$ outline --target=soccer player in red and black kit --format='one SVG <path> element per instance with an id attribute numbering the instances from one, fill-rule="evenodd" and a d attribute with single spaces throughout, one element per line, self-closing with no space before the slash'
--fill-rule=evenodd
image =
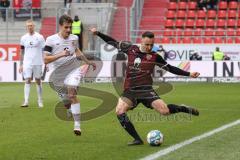
<path id="1" fill-rule="evenodd" d="M 128 110 L 130 110 L 134 108 L 140 103 L 149 108 L 154 109 L 158 112 L 163 115 L 174 114 L 174 113 L 183 112 L 197 116 L 199 115 L 198 110 L 184 105 L 166 104 L 158 95 L 153 89 L 152 86 L 153 81 L 152 78 L 152 74 L 154 70 L 155 65 L 157 65 L 163 69 L 177 75 L 189 76 L 193 78 L 199 77 L 200 73 L 196 72 L 187 72 L 176 67 L 172 66 L 165 61 L 161 56 L 151 50 L 154 44 L 154 34 L 148 31 L 142 34 L 142 41 L 141 46 L 133 45 L 129 42 L 123 41 L 119 42 L 111 37 L 100 32 L 96 30 L 96 28 L 89 29 L 93 34 L 98 36 L 102 39 L 107 43 L 113 46 L 118 49 L 118 50 L 127 54 L 128 60 L 125 80 L 124 85 L 124 90 L 121 96 L 118 101 L 116 108 L 116 113 L 120 123 L 125 130 L 135 139 L 127 145 L 139 145 L 143 144 L 143 142 L 126 114 Z"/>

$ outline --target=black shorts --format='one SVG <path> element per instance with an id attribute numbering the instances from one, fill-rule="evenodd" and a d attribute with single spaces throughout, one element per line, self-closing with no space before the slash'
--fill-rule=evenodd
<path id="1" fill-rule="evenodd" d="M 142 88 L 132 89 L 127 89 L 122 93 L 121 97 L 125 97 L 132 101 L 133 105 L 131 109 L 134 109 L 140 103 L 141 103 L 146 107 L 152 109 L 153 109 L 151 105 L 153 101 L 154 101 L 161 98 L 157 94 L 152 87 L 148 88 L 150 87 L 145 88 L 141 87 Z"/>

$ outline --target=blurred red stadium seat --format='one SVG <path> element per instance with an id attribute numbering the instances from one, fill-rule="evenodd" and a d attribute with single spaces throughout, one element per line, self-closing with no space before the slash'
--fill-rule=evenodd
<path id="1" fill-rule="evenodd" d="M 185 24 L 185 28 L 194 28 L 194 20 L 190 19 L 187 19 Z"/>
<path id="2" fill-rule="evenodd" d="M 187 18 L 190 19 L 195 19 L 195 13 L 196 15 L 195 11 L 191 10 L 190 9 L 187 13 Z"/>
<path id="3" fill-rule="evenodd" d="M 206 12 L 205 12 L 202 10 L 198 10 L 197 13 L 197 18 L 200 19 L 205 19 L 206 17 Z"/>
<path id="4" fill-rule="evenodd" d="M 232 19 L 230 18 L 234 19 L 237 18 L 237 11 L 235 10 L 229 10 L 228 13 L 228 18 Z"/>
<path id="5" fill-rule="evenodd" d="M 186 13 L 186 12 L 182 10 L 178 10 L 180 11 L 177 11 L 177 18 L 180 19 L 185 19 Z"/>
<path id="6" fill-rule="evenodd" d="M 194 37 L 193 39 L 193 43 L 196 43 L 194 44 L 198 43 L 198 44 L 202 43 L 202 38 L 198 37 Z"/>
<path id="7" fill-rule="evenodd" d="M 175 11 L 169 10 L 167 13 L 166 17 L 169 19 L 174 19 L 175 17 Z"/>
<path id="8" fill-rule="evenodd" d="M 176 10 L 177 8 L 177 3 L 175 2 L 170 2 L 169 5 L 168 9 L 171 10 Z"/>
<path id="9" fill-rule="evenodd" d="M 188 2 L 188 9 L 191 10 L 195 10 L 197 5 L 197 2 L 196 2 L 190 1 L 192 2 Z"/>
<path id="10" fill-rule="evenodd" d="M 220 10 L 227 10 L 227 2 L 225 1 L 220 1 L 218 4 L 219 11 Z"/>
<path id="11" fill-rule="evenodd" d="M 203 39 L 203 43 L 213 43 L 213 41 L 212 37 L 204 37 Z"/>
<path id="12" fill-rule="evenodd" d="M 215 19 L 216 17 L 216 11 L 214 10 L 208 10 L 207 15 L 209 20 L 210 19 Z"/>
<path id="13" fill-rule="evenodd" d="M 178 2 L 178 10 L 186 10 L 187 8 L 187 3 L 183 1 L 179 1 L 181 2 Z"/>
<path id="14" fill-rule="evenodd" d="M 224 10 L 219 10 L 218 13 L 218 19 L 226 19 L 227 15 L 227 12 Z"/>
<path id="15" fill-rule="evenodd" d="M 234 1 L 230 1 L 228 5 L 228 8 L 231 9 L 237 10 L 238 8 L 238 2 Z"/>
<path id="16" fill-rule="evenodd" d="M 203 28 L 205 25 L 205 21 L 202 19 L 197 19 L 196 22 L 195 27 L 198 28 Z"/>
<path id="17" fill-rule="evenodd" d="M 182 39 L 182 43 L 191 43 L 192 41 L 190 37 L 185 37 Z"/>

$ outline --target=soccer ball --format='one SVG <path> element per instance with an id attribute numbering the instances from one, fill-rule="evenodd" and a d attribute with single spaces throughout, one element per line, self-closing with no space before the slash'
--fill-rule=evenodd
<path id="1" fill-rule="evenodd" d="M 152 146 L 158 146 L 162 144 L 163 142 L 163 134 L 158 130 L 154 130 L 150 131 L 147 135 L 147 142 Z"/>

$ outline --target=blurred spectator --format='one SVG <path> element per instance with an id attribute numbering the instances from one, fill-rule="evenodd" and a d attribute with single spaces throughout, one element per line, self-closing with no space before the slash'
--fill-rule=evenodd
<path id="1" fill-rule="evenodd" d="M 7 9 L 10 5 L 10 1 L 8 0 L 0 0 L 0 6 L 1 14 L 4 22 L 5 20 L 6 22 L 6 15 Z"/>
<path id="2" fill-rule="evenodd" d="M 216 49 L 213 53 L 212 60 L 219 61 L 224 60 L 224 53 L 220 51 L 219 47 L 216 47 Z"/>
<path id="3" fill-rule="evenodd" d="M 208 0 L 207 5 L 207 10 L 214 9 L 212 10 L 217 10 L 217 8 L 218 0 Z"/>
<path id="4" fill-rule="evenodd" d="M 197 3 L 198 10 L 199 9 L 204 10 L 206 13 L 207 9 L 207 1 L 209 0 L 198 0 Z"/>
<path id="5" fill-rule="evenodd" d="M 225 54 L 223 60 L 230 60 L 230 57 L 226 55 Z"/>
<path id="6" fill-rule="evenodd" d="M 156 46 L 155 44 L 152 49 L 153 52 L 157 52 L 160 56 L 161 55 L 164 60 L 167 60 L 168 52 L 164 49 L 162 45 Z"/>
<path id="7" fill-rule="evenodd" d="M 83 43 L 82 39 L 83 35 L 82 37 L 83 33 L 83 25 L 81 21 L 80 21 L 78 16 L 76 15 L 74 18 L 74 20 L 72 24 L 72 34 L 77 35 L 78 37 L 78 42 L 79 48 L 82 52 L 83 47 Z"/>
<path id="8" fill-rule="evenodd" d="M 197 3 L 198 9 L 201 9 L 205 11 L 206 12 L 208 10 L 214 9 L 215 11 L 217 8 L 217 6 L 218 0 L 199 0 Z"/>
<path id="9" fill-rule="evenodd" d="M 196 52 L 190 56 L 190 60 L 195 61 L 201 61 L 202 60 L 202 56 L 201 56 Z"/>
<path id="10" fill-rule="evenodd" d="M 64 0 L 64 4 L 65 10 L 64 14 L 65 14 L 69 15 L 69 11 L 71 6 L 72 0 Z"/>

